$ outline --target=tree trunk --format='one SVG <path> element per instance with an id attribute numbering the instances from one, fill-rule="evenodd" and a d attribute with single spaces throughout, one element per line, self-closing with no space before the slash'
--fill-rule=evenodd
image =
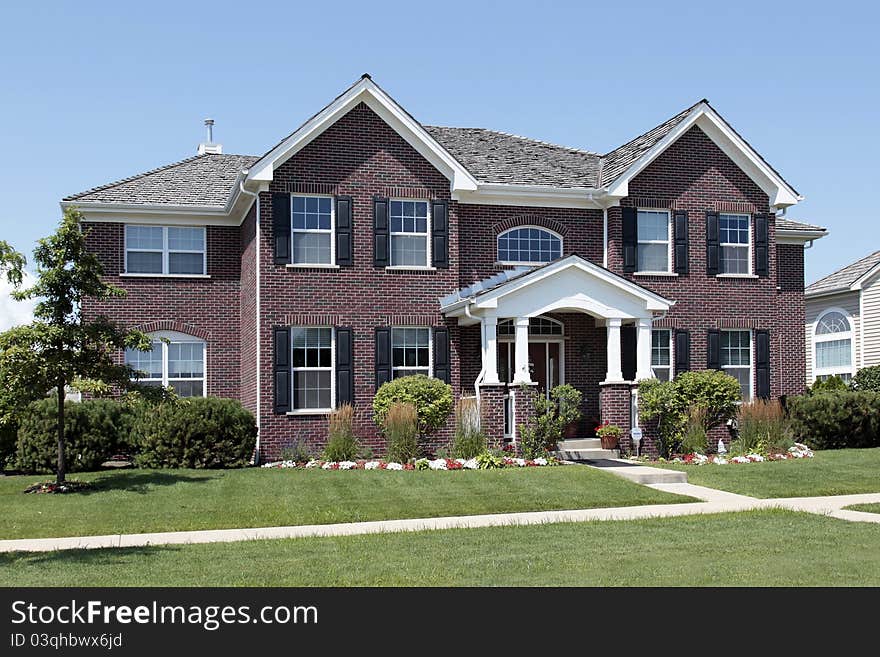
<path id="1" fill-rule="evenodd" d="M 63 379 L 59 379 L 57 390 L 58 410 L 57 414 L 58 424 L 57 439 L 58 445 L 57 474 L 57 484 L 62 485 L 65 481 L 66 472 L 65 453 L 65 429 L 64 425 L 65 397 L 65 383 Z"/>

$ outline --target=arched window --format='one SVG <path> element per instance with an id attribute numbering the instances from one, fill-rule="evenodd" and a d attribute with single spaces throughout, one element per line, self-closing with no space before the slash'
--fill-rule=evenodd
<path id="1" fill-rule="evenodd" d="M 536 227 L 518 227 L 506 231 L 500 234 L 497 239 L 498 261 L 503 264 L 540 264 L 549 262 L 560 257 L 562 253 L 562 237 L 547 229 Z"/>
<path id="2" fill-rule="evenodd" d="M 160 331 L 151 333 L 152 351 L 140 351 L 128 348 L 125 352 L 125 362 L 138 372 L 137 380 L 140 384 L 150 386 L 171 386 L 179 397 L 206 396 L 205 377 L 205 341 L 196 337 L 173 331 Z"/>
<path id="3" fill-rule="evenodd" d="M 848 314 L 841 309 L 828 309 L 817 320 L 813 337 L 814 369 L 815 379 L 826 379 L 835 374 L 848 382 L 853 376 L 853 344 L 852 323 Z"/>
<path id="4" fill-rule="evenodd" d="M 563 324 L 557 320 L 546 317 L 534 317 L 529 319 L 529 336 L 563 336 Z M 500 337 L 511 337 L 515 336 L 515 328 L 513 319 L 503 319 L 498 321 L 497 328 L 497 335 Z"/>

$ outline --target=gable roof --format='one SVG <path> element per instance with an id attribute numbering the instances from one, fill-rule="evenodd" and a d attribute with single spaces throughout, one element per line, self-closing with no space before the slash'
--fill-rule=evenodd
<path id="1" fill-rule="evenodd" d="M 205 154 L 192 157 L 76 194 L 65 197 L 64 202 L 78 202 L 135 205 L 165 205 L 221 209 L 225 207 L 235 189 L 239 174 L 258 159 L 253 156 L 224 154 Z"/>
<path id="2" fill-rule="evenodd" d="M 796 221 L 782 217 L 777 217 L 775 221 L 776 230 L 791 231 L 804 231 L 827 232 L 826 228 L 817 225 Z"/>
<path id="3" fill-rule="evenodd" d="M 858 289 L 859 284 L 875 271 L 880 271 L 880 250 L 873 253 L 830 274 L 808 286 L 805 290 L 806 296 L 814 296 L 836 292 L 848 291 Z"/>

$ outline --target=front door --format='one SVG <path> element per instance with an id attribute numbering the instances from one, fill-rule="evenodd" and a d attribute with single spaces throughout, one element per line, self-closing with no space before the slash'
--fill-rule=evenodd
<path id="1" fill-rule="evenodd" d="M 560 355 L 561 342 L 545 341 L 529 341 L 529 365 L 531 379 L 538 384 L 539 389 L 548 394 L 550 389 L 562 383 L 562 367 Z M 498 347 L 498 366 L 500 379 L 507 383 L 511 383 L 515 366 L 515 346 L 513 342 L 499 342 Z"/>

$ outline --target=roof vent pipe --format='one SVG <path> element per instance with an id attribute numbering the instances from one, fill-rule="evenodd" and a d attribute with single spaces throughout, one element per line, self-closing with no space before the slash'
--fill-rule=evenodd
<path id="1" fill-rule="evenodd" d="M 210 118 L 206 118 L 204 121 L 204 125 L 206 126 L 207 138 L 206 142 L 199 144 L 198 151 L 198 155 L 211 154 L 222 154 L 222 145 L 213 143 L 213 127 L 215 123 L 214 119 Z"/>

